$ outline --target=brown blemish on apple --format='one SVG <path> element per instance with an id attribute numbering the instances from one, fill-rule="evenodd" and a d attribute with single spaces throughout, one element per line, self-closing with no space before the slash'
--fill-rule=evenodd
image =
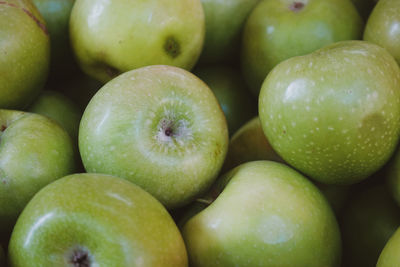
<path id="1" fill-rule="evenodd" d="M 293 2 L 290 6 L 289 8 L 293 11 L 296 12 L 298 12 L 304 8 L 305 4 L 301 2 Z"/>
<path id="2" fill-rule="evenodd" d="M 8 126 L 2 125 L 0 127 L 0 131 L 3 132 L 7 127 Z"/>
<path id="3" fill-rule="evenodd" d="M 20 7 L 15 4 L 3 1 L 0 1 L 0 4 L 2 4 L 10 6 L 15 8 L 19 8 L 32 19 L 34 20 L 34 21 L 41 29 L 46 35 L 49 35 L 48 31 L 46 27 L 38 18 L 33 15 L 30 11 L 23 7 Z"/>
<path id="4" fill-rule="evenodd" d="M 164 49 L 165 51 L 170 57 L 175 58 L 181 53 L 180 49 L 180 45 L 178 41 L 172 36 L 168 36 L 170 37 L 167 37 L 165 42 L 164 45 Z"/>

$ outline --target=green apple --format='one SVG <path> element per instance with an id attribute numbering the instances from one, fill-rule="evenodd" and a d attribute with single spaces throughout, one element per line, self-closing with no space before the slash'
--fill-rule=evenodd
<path id="1" fill-rule="evenodd" d="M 79 107 L 71 100 L 60 92 L 48 90 L 44 90 L 41 94 L 33 103 L 29 108 L 28 111 L 39 114 L 44 115 L 54 120 L 60 124 L 68 133 L 71 137 L 74 142 L 78 140 L 78 135 L 79 125 L 82 113 Z"/>
<path id="2" fill-rule="evenodd" d="M 384 185 L 374 187 L 352 196 L 347 202 L 344 210 L 341 216 L 341 225 L 343 244 L 343 260 L 344 266 L 352 267 L 356 266 L 369 267 L 374 267 L 382 250 L 386 243 L 400 225 L 400 209 L 393 200 Z"/>
<path id="3" fill-rule="evenodd" d="M 363 41 L 343 41 L 325 47 L 311 54 L 292 58 L 281 63 L 270 72 L 262 86 L 259 101 L 259 114 L 264 132 L 276 152 L 288 163 L 309 177 L 323 183 L 342 185 L 356 183 L 368 177 L 382 167 L 394 152 L 400 133 L 400 69 L 393 57 L 384 49 L 374 44 Z"/>
<path id="4" fill-rule="evenodd" d="M 325 267 L 340 266 L 341 248 L 340 234 L 337 222 L 330 206 L 319 190 L 303 176 L 286 165 L 270 161 L 255 161 L 240 165 L 221 178 L 214 189 L 214 194 L 220 192 L 209 206 L 189 220 L 184 226 L 182 232 L 189 255 L 189 262 L 191 267 L 204 266 L 211 267 L 216 266 L 220 267 L 227 266 L 277 267 L 290 266 Z"/>
<path id="5" fill-rule="evenodd" d="M 364 40 L 366 40 L 377 44 L 385 48 L 392 54 L 400 65 L 400 1 L 396 0 L 380 0 L 375 7 L 372 12 L 367 22 L 364 33 Z"/>
<path id="6" fill-rule="evenodd" d="M 229 66 L 224 66 L 214 66 L 200 67 L 194 70 L 194 74 L 204 81 L 211 89 L 217 98 L 221 106 L 227 120 L 229 133 L 233 133 L 251 118 L 257 114 L 257 103 L 253 98 L 253 97 L 248 90 L 246 85 L 239 71 Z"/>
<path id="7" fill-rule="evenodd" d="M 144 188 L 169 208 L 183 206 L 207 189 L 213 183 L 223 163 L 228 148 L 228 131 L 225 117 L 212 91 L 199 79 L 189 72 L 175 66 L 150 66 L 127 72 L 109 82 L 97 92 L 88 105 L 82 117 L 79 132 L 79 146 L 83 163 L 87 172 L 105 173 L 125 178 Z"/>
<path id="8" fill-rule="evenodd" d="M 264 134 L 260 121 L 258 116 L 253 118 L 247 122 L 237 131 L 234 134 L 231 138 L 229 144 L 228 151 L 222 170 L 224 173 L 243 163 L 251 161 L 262 160 L 268 160 L 280 162 L 284 162 L 282 158 L 281 159 L 272 148 Z"/>
<path id="9" fill-rule="evenodd" d="M 382 251 L 380 255 L 376 266 L 379 267 L 397 267 L 399 266 L 400 258 L 400 228 L 398 228 L 391 238 L 389 240 Z"/>
<path id="10" fill-rule="evenodd" d="M 73 145 L 70 136 L 57 123 L 43 116 L 31 113 L 9 110 L 0 110 L 0 227 L 0 238 L 4 239 L 10 234 L 19 214 L 36 192 L 46 185 L 55 180 L 75 171 L 75 162 Z"/>
<path id="11" fill-rule="evenodd" d="M 312 52 L 328 44 L 343 40 L 361 39 L 363 26 L 362 20 L 354 6 L 349 0 L 262 0 L 254 9 L 250 15 L 246 23 L 243 34 L 242 59 L 242 68 L 244 76 L 254 95 L 258 96 L 262 83 L 266 76 L 274 66 L 290 57 L 304 55 Z"/>
<path id="12" fill-rule="evenodd" d="M 95 1 L 89 0 L 77 0 L 72 10 L 70 22 L 70 36 L 73 49 L 84 72 L 101 81 L 106 82 L 124 72 L 144 66 L 160 64 L 180 67 L 189 70 L 194 66 L 201 52 L 204 43 L 205 27 L 204 11 L 200 0 L 118 0 L 114 1 L 104 0 Z"/>
<path id="13" fill-rule="evenodd" d="M 51 45 L 51 66 L 50 71 L 53 75 L 57 75 L 57 78 L 64 76 L 74 68 L 74 64 L 69 38 L 69 20 L 71 11 L 75 0 L 32 0 L 33 3 L 37 8 L 45 20 L 50 37 Z"/>
<path id="14" fill-rule="evenodd" d="M 57 266 L 91 267 L 100 266 L 115 267 L 119 266 L 174 267 L 187 267 L 187 255 L 181 234 L 170 216 L 163 206 L 154 198 L 139 187 L 123 179 L 103 174 L 74 174 L 56 181 L 42 189 L 29 203 L 19 218 L 12 234 L 9 246 L 9 257 L 10 267 Z"/>
<path id="15" fill-rule="evenodd" d="M 46 80 L 49 66 L 50 46 L 48 33 L 43 19 L 33 4 L 28 0 L 5 0 L 0 2 L 0 74 L 0 108 L 23 108 L 30 104 L 39 93 L 43 86 Z"/>
<path id="16" fill-rule="evenodd" d="M 251 11 L 260 0 L 201 0 L 204 9 L 206 30 L 204 45 L 204 47 L 199 60 L 202 63 L 212 63 L 230 61 L 238 54 L 241 34 L 243 26 L 248 16 Z"/>

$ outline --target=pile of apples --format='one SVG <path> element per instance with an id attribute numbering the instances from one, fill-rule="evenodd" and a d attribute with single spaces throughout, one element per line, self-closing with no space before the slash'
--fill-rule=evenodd
<path id="1" fill-rule="evenodd" d="M 400 180 L 400 61 L 400 0 L 88 0 L 0 0 L 0 266 L 23 267 L 71 266 L 76 267 L 114 266 L 171 267 L 191 266 L 290 267 L 400 267 Z"/>

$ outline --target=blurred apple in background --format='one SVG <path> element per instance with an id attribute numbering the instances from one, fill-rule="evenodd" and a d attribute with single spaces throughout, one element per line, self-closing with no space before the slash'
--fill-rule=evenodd
<path id="1" fill-rule="evenodd" d="M 392 54 L 400 65 L 400 1 L 396 0 L 380 0 L 375 7 L 372 12 L 369 18 L 365 28 L 364 36 L 364 40 L 372 42 L 377 44 L 385 48 Z"/>
<path id="2" fill-rule="evenodd" d="M 244 24 L 250 12 L 259 1 L 260 0 L 201 0 L 204 9 L 206 30 L 204 45 L 199 61 L 202 64 L 207 63 L 234 62 L 239 53 L 240 45 L 240 38 Z"/>
<path id="3" fill-rule="evenodd" d="M 353 195 L 347 202 L 341 217 L 341 225 L 343 245 L 343 266 L 348 267 L 362 266 L 363 267 L 374 267 L 382 250 L 386 243 L 400 225 L 400 209 L 393 200 L 384 185 L 378 185 Z"/>
<path id="4" fill-rule="evenodd" d="M 197 68 L 192 72 L 206 83 L 212 90 L 219 102 L 227 120 L 230 136 L 240 127 L 251 118 L 257 114 L 257 102 L 248 90 L 246 85 L 239 71 L 231 67 L 230 66 L 219 66 L 206 66 Z"/>
<path id="5" fill-rule="evenodd" d="M 263 81 L 271 69 L 279 63 L 291 57 L 303 55 L 310 53 L 324 46 L 338 41 L 345 40 L 360 39 L 362 36 L 362 30 L 363 24 L 360 16 L 352 3 L 348 0 L 262 0 L 254 9 L 247 20 L 242 38 L 242 71 L 247 82 L 254 95 L 258 96 Z"/>
<path id="6" fill-rule="evenodd" d="M 70 137 L 64 129 L 52 120 L 40 115 L 8 110 L 0 110 L 0 224 L 0 239 L 5 240 L 11 232 L 19 214 L 36 192 L 49 183 L 68 174 L 73 173 L 76 169 L 73 145 Z"/>
<path id="7" fill-rule="evenodd" d="M 188 250 L 190 266 L 196 267 L 201 266 L 211 267 L 216 266 L 261 266 L 265 267 L 302 266 L 315 267 L 328 266 L 340 266 L 341 245 L 339 228 L 331 208 L 322 194 L 313 184 L 300 174 L 284 164 L 268 161 L 258 161 L 242 164 L 219 179 L 217 184 L 213 186 L 215 199 L 210 205 L 187 221 L 183 228 L 182 233 Z"/>
<path id="8" fill-rule="evenodd" d="M 397 267 L 399 266 L 400 258 L 400 229 L 399 227 L 387 243 L 382 251 L 380 255 L 376 266 L 379 267 Z"/>
<path id="9" fill-rule="evenodd" d="M 87 172 L 112 174 L 129 180 L 147 190 L 168 208 L 183 206 L 205 191 L 213 182 L 217 176 L 225 158 L 228 146 L 228 131 L 225 117 L 215 96 L 205 83 L 189 72 L 172 66 L 149 66 L 125 73 L 114 79 L 101 88 L 92 99 L 84 112 L 79 129 L 79 146 L 83 163 Z"/>
<path id="10" fill-rule="evenodd" d="M 32 102 L 42 89 L 46 80 L 48 72 L 50 56 L 50 45 L 48 33 L 44 20 L 33 4 L 28 0 L 20 0 L 18 1 L 6 0 L 0 2 L 0 74 L 0 108 L 24 108 Z"/>
<path id="11" fill-rule="evenodd" d="M 205 28 L 204 11 L 200 0 L 150 0 L 146 1 L 138 0 L 118 0 L 114 1 L 102 0 L 95 1 L 87 0 L 77 0 L 72 10 L 70 22 L 70 35 L 72 46 L 81 67 L 86 73 L 102 82 L 106 82 L 124 72 L 144 66 L 160 64 L 177 66 L 189 70 L 195 65 L 203 47 Z"/>
<path id="12" fill-rule="evenodd" d="M 400 135 L 400 69 L 393 57 L 384 49 L 376 45 L 362 41 L 343 41 L 325 47 L 311 54 L 292 58 L 281 63 L 268 75 L 262 87 L 259 102 L 259 111 L 261 123 L 267 138 L 276 152 L 288 163 L 311 178 L 323 183 L 343 185 L 356 183 L 370 176 L 384 165 L 394 152 Z"/>
<path id="13" fill-rule="evenodd" d="M 75 174 L 63 178 L 42 189 L 29 203 L 19 218 L 11 237 L 9 248 L 9 261 L 11 267 L 48 266 L 76 266 L 83 267 L 106 266 L 187 267 L 187 253 L 180 233 L 167 211 L 155 198 L 137 186 L 120 178 L 99 174 Z"/>
<path id="14" fill-rule="evenodd" d="M 71 100 L 65 96 L 61 93 L 56 91 L 44 90 L 41 94 L 34 102 L 29 108 L 28 111 L 39 114 L 44 115 L 54 120 L 60 124 L 68 133 L 71 137 L 73 141 L 77 143 L 78 139 L 78 135 L 79 125 L 82 113 L 77 105 Z"/>

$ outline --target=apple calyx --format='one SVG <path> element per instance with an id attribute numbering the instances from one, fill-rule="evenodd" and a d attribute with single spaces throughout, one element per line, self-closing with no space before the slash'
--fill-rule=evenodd
<path id="1" fill-rule="evenodd" d="M 164 45 L 164 49 L 169 56 L 173 58 L 176 58 L 181 53 L 180 49 L 180 45 L 178 41 L 172 36 L 168 36 L 170 37 L 167 37 L 165 42 Z"/>
<path id="2" fill-rule="evenodd" d="M 304 8 L 305 4 L 302 2 L 298 2 L 296 1 L 292 3 L 289 8 L 291 8 L 289 9 L 295 12 L 298 12 L 302 10 Z"/>
<path id="3" fill-rule="evenodd" d="M 70 260 L 69 262 L 75 267 L 90 267 L 92 261 L 91 261 L 89 253 L 86 250 L 82 249 L 78 249 L 74 250 L 70 258 Z"/>
<path id="4" fill-rule="evenodd" d="M 168 116 L 161 119 L 158 125 L 158 129 L 156 138 L 160 141 L 163 142 L 172 144 L 175 140 L 180 143 L 187 139 L 191 139 L 191 131 L 189 127 L 189 122 L 184 119 L 176 119 Z"/>

